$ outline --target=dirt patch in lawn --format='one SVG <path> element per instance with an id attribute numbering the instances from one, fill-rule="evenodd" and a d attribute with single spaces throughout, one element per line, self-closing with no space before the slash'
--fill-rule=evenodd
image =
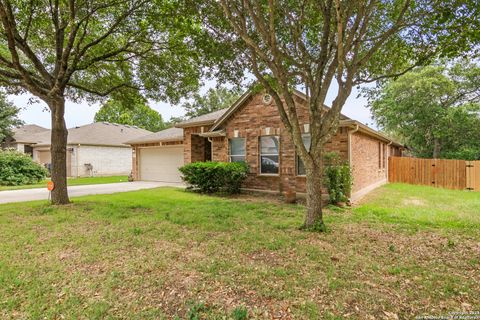
<path id="1" fill-rule="evenodd" d="M 426 206 L 426 204 L 424 200 L 417 198 L 407 198 L 402 201 L 403 205 L 410 206 Z"/>

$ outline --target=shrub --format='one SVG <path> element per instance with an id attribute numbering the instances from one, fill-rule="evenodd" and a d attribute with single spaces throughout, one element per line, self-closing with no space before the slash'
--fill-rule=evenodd
<path id="1" fill-rule="evenodd" d="M 463 147 L 455 151 L 453 151 L 442 153 L 441 157 L 443 158 L 450 159 L 460 159 L 469 161 L 480 160 L 480 149 L 475 147 Z"/>
<path id="2" fill-rule="evenodd" d="M 337 153 L 328 153 L 325 158 L 325 179 L 326 185 L 329 195 L 329 199 L 330 203 L 335 204 L 340 202 L 344 202 L 348 201 L 348 197 L 351 191 L 352 183 L 352 175 L 351 170 L 349 165 L 341 161 Z"/>
<path id="3" fill-rule="evenodd" d="M 33 161 L 29 155 L 9 150 L 4 151 L 0 150 L 0 185 L 20 185 L 37 183 L 46 178 L 49 172 L 45 168 Z"/>
<path id="4" fill-rule="evenodd" d="M 248 164 L 241 162 L 196 162 L 185 165 L 179 169 L 183 176 L 183 180 L 193 187 L 204 193 L 226 192 L 231 194 L 240 192 L 240 188 L 248 173 Z"/>

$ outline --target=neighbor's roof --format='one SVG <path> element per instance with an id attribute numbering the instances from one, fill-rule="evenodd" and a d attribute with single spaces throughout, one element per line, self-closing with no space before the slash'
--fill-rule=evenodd
<path id="1" fill-rule="evenodd" d="M 126 141 L 141 137 L 151 133 L 150 131 L 133 126 L 108 123 L 106 122 L 97 122 L 90 124 L 76 127 L 68 129 L 68 139 L 67 144 L 72 145 L 78 144 L 83 145 L 112 146 L 127 146 Z M 35 146 L 43 146 L 50 145 L 50 139 L 51 131 L 50 131 L 40 133 L 35 136 L 36 142 Z"/>
<path id="2" fill-rule="evenodd" d="M 196 125 L 194 126 L 203 125 L 209 125 L 215 123 L 215 121 L 221 117 L 229 108 L 225 108 L 225 109 L 218 110 L 213 112 L 196 117 L 189 119 L 179 123 L 175 124 L 175 127 L 180 128 L 188 127 L 191 126 Z"/>
<path id="3" fill-rule="evenodd" d="M 134 139 L 126 141 L 125 143 L 130 145 L 137 144 L 150 143 L 164 141 L 176 141 L 183 140 L 183 129 L 173 127 L 175 128 L 170 128 L 151 134 L 147 135 Z"/>
<path id="4" fill-rule="evenodd" d="M 36 134 L 49 131 L 49 129 L 33 124 L 27 124 L 29 125 L 24 125 L 13 129 L 13 139 L 18 143 L 30 143 L 35 142 L 34 138 Z"/>

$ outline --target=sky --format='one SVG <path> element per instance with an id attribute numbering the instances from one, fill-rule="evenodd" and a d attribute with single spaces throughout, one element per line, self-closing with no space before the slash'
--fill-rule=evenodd
<path id="1" fill-rule="evenodd" d="M 32 96 L 27 94 L 14 96 L 10 95 L 9 100 L 13 102 L 16 106 L 21 108 L 20 117 L 26 124 L 36 124 L 47 128 L 51 128 L 50 113 L 43 102 L 35 103 L 28 103 Z M 88 103 L 74 103 L 67 100 L 65 116 L 66 122 L 68 128 L 92 123 L 96 112 L 100 109 L 100 104 L 89 105 Z M 357 120 L 374 128 L 376 128 L 371 118 L 371 114 L 368 108 L 366 99 L 362 97 L 357 97 L 359 92 L 354 88 L 344 107 L 342 113 L 355 120 Z M 185 110 L 179 105 L 172 105 L 165 103 L 157 103 L 153 102 L 149 105 L 161 114 L 164 120 L 168 120 L 173 116 L 181 116 L 185 114 Z M 326 105 L 330 105 L 335 96 L 336 89 L 333 85 L 327 97 Z M 215 82 L 206 82 L 201 91 L 204 92 L 208 89 L 215 86 Z"/>

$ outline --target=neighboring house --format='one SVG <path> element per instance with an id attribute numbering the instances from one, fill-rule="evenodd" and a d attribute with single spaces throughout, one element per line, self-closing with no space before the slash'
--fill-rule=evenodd
<path id="1" fill-rule="evenodd" d="M 37 133 L 46 132 L 50 130 L 34 124 L 28 124 L 30 125 L 25 125 L 12 129 L 13 134 L 12 137 L 7 137 L 2 144 L 2 148 L 11 148 L 23 153 L 32 154 L 32 149 L 31 145 L 36 142 L 32 139 Z"/>
<path id="2" fill-rule="evenodd" d="M 72 128 L 68 130 L 67 151 L 67 176 L 79 177 L 88 176 L 128 175 L 131 171 L 132 148 L 128 145 L 123 143 L 124 141 L 137 138 L 151 133 L 151 132 L 134 126 L 115 124 L 103 122 L 98 122 L 82 126 Z M 33 134 L 23 140 L 30 141 L 28 145 L 31 149 L 34 160 L 48 167 L 51 162 L 51 154 L 50 150 L 51 142 L 51 130 L 45 130 L 41 132 Z M 13 138 L 17 140 L 16 133 Z"/>
<path id="3" fill-rule="evenodd" d="M 306 193 L 306 182 L 304 168 L 295 151 L 294 145 L 281 121 L 277 108 L 269 95 L 247 92 L 229 108 L 180 122 L 173 128 L 127 142 L 133 146 L 133 177 L 138 180 L 153 180 L 171 182 L 181 182 L 181 176 L 177 168 L 186 163 L 201 161 L 246 161 L 250 167 L 250 172 L 244 184 L 244 189 L 282 193 L 289 192 Z M 403 147 L 384 135 L 358 122 L 342 115 L 337 133 L 326 146 L 326 151 L 337 152 L 344 160 L 349 162 L 352 168 L 354 185 L 351 196 L 354 200 L 387 181 L 388 156 L 401 154 Z M 304 95 L 296 91 L 296 102 L 305 144 L 309 144 L 309 118 Z"/>

